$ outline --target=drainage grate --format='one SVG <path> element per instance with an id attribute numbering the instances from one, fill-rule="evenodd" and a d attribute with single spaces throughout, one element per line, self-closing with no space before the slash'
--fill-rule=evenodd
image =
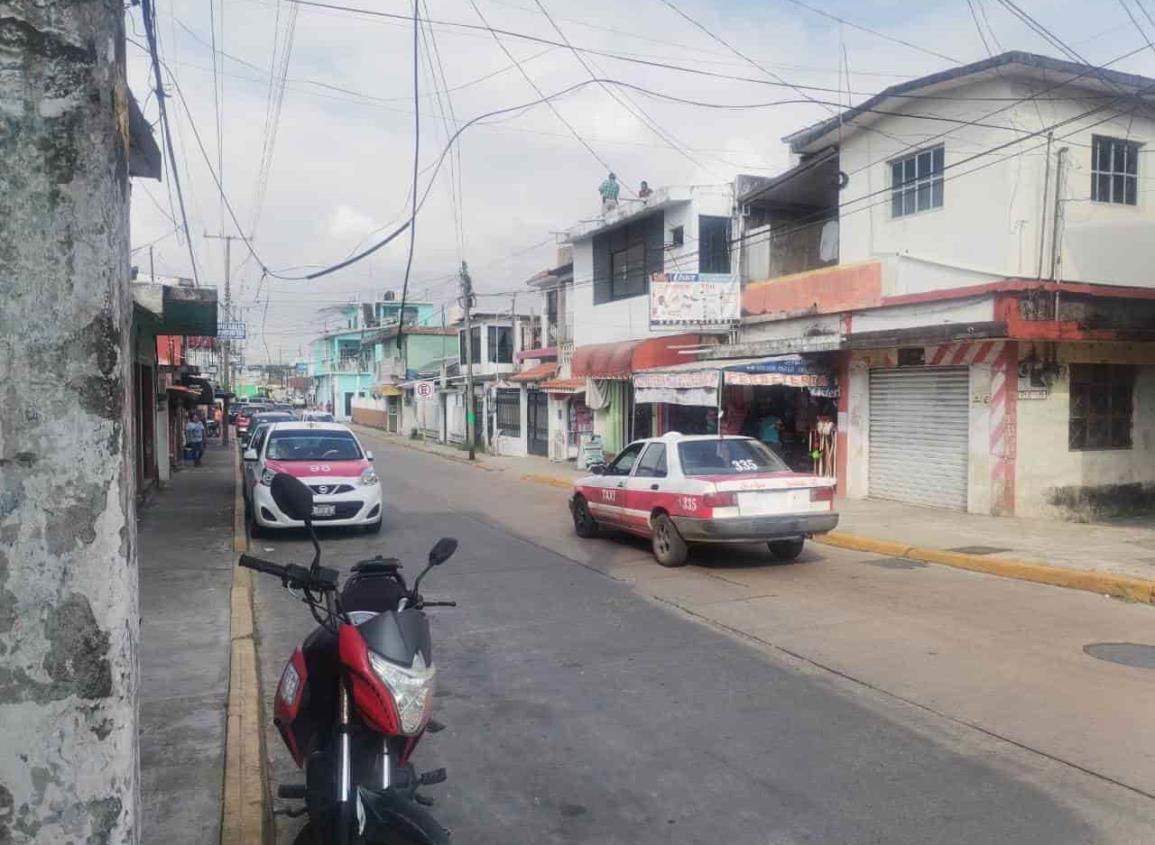
<path id="1" fill-rule="evenodd" d="M 1010 551 L 1012 550 L 1008 548 L 979 545 L 974 545 L 972 546 L 966 546 L 949 549 L 949 551 L 966 554 L 979 555 L 987 555 Z"/>
<path id="2" fill-rule="evenodd" d="M 891 557 L 864 561 L 865 563 L 882 568 L 893 569 L 906 569 L 925 568 L 926 564 L 922 562 L 900 557 Z"/>
<path id="3" fill-rule="evenodd" d="M 1093 643 L 1086 645 L 1083 649 L 1086 654 L 1094 658 L 1123 665 L 1140 668 L 1155 669 L 1155 645 L 1131 643 Z"/>

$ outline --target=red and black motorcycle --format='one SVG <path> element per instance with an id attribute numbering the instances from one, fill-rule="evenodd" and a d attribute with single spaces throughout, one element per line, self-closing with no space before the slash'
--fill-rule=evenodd
<path id="1" fill-rule="evenodd" d="M 319 626 L 295 650 L 281 676 L 275 699 L 275 724 L 299 768 L 305 771 L 305 784 L 280 786 L 278 797 L 305 801 L 305 807 L 280 811 L 289 816 L 308 815 L 309 822 L 297 839 L 298 845 L 447 845 L 450 834 L 424 808 L 434 802 L 417 789 L 446 780 L 444 768 L 418 775 L 409 759 L 424 733 L 442 729 L 431 717 L 435 676 L 429 623 L 423 609 L 434 606 L 455 606 L 454 602 L 425 600 L 419 591 L 423 577 L 454 554 L 458 541 L 444 537 L 430 550 L 428 564 L 409 588 L 397 560 L 379 557 L 357 563 L 342 584 L 339 571 L 320 565 L 321 551 L 311 524 L 313 500 L 311 489 L 291 475 L 277 474 L 270 488 L 277 505 L 291 518 L 305 522 L 315 549 L 311 566 L 283 565 L 242 554 L 239 565 L 275 576 L 310 608 Z"/>

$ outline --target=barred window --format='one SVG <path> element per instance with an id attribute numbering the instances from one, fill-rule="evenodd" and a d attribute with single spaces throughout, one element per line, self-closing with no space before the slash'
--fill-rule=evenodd
<path id="1" fill-rule="evenodd" d="M 891 162 L 892 216 L 896 218 L 943 206 L 944 189 L 943 184 L 944 160 L 944 145 L 938 145 Z"/>
<path id="2" fill-rule="evenodd" d="M 1139 143 L 1100 136 L 1092 136 L 1092 174 L 1091 199 L 1098 202 L 1133 205 L 1137 205 L 1137 192 Z"/>
<path id="3" fill-rule="evenodd" d="M 500 389 L 496 391 L 496 427 L 503 436 L 520 437 L 521 431 L 520 421 L 521 413 L 520 390 Z"/>
<path id="4" fill-rule="evenodd" d="M 1085 451 L 1133 448 L 1131 437 L 1135 368 L 1131 366 L 1100 364 L 1071 364 L 1070 369 L 1069 451 Z"/>

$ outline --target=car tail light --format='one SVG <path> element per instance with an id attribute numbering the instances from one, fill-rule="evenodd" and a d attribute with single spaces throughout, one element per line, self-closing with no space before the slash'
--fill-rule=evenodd
<path id="1" fill-rule="evenodd" d="M 834 498 L 834 486 L 824 486 L 820 487 L 811 488 L 811 502 L 832 502 Z"/>
<path id="2" fill-rule="evenodd" d="M 735 492 L 715 492 L 713 493 L 707 493 L 703 498 L 704 505 L 711 508 L 732 507 L 737 505 L 737 497 Z"/>

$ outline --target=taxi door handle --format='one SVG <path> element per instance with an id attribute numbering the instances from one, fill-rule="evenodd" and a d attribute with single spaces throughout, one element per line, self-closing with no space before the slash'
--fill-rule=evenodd
<path id="1" fill-rule="evenodd" d="M 650 485 L 650 490 L 655 491 L 659 490 L 659 485 L 655 483 Z"/>

